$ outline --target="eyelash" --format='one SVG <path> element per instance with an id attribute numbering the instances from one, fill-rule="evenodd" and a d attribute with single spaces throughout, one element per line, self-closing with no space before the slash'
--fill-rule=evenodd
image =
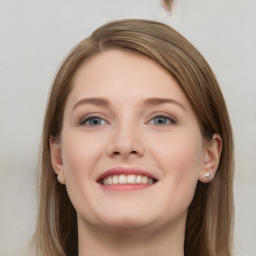
<path id="1" fill-rule="evenodd" d="M 162 118 L 169 121 L 168 125 L 167 123 L 161 124 L 156 124 L 154 123 L 155 125 L 160 126 L 165 126 L 173 124 L 176 124 L 177 123 L 176 119 L 171 116 L 167 115 L 159 114 L 161 115 L 157 115 L 153 117 L 150 121 L 150 122 L 154 120 L 154 119 L 161 118 Z"/>
<path id="2" fill-rule="evenodd" d="M 103 124 L 98 125 L 100 124 L 91 125 L 93 124 L 87 124 L 85 123 L 89 122 L 94 119 L 97 119 L 105 122 L 105 124 L 108 124 L 108 122 L 104 119 L 98 116 L 91 116 L 83 118 L 80 122 L 81 127 L 82 126 L 84 125 L 93 127 L 94 126 L 99 126 Z"/>
<path id="3" fill-rule="evenodd" d="M 149 123 L 154 124 L 152 125 L 163 126 L 167 126 L 172 124 L 176 124 L 177 123 L 176 119 L 171 116 L 167 115 L 159 114 L 160 115 L 155 115 L 154 117 L 150 119 Z M 90 126 L 92 127 L 99 126 L 107 124 L 109 124 L 106 120 L 98 116 L 89 116 L 84 118 L 79 122 L 80 126 Z M 157 123 L 151 123 L 154 119 L 158 119 L 156 118 L 161 118 L 169 121 L 169 123 L 155 124 Z M 85 123 L 92 121 L 90 120 L 96 119 L 106 122 L 103 124 L 97 124 L 93 125 L 91 124 L 87 124 Z"/>

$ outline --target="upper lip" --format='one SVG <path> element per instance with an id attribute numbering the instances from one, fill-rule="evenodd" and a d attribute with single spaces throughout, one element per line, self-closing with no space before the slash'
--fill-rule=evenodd
<path id="1" fill-rule="evenodd" d="M 158 180 L 156 176 L 151 173 L 148 172 L 139 168 L 135 167 L 116 167 L 112 168 L 99 175 L 97 178 L 97 182 L 111 175 L 117 175 L 121 174 L 130 175 L 134 174 L 135 175 L 141 175 L 146 176 L 153 179 Z"/>

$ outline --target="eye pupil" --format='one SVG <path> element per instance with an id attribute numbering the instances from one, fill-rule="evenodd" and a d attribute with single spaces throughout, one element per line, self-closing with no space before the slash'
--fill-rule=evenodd
<path id="1" fill-rule="evenodd" d="M 166 118 L 164 117 L 159 117 L 155 118 L 155 124 L 166 124 Z"/>
<path id="2" fill-rule="evenodd" d="M 99 125 L 101 123 L 99 118 L 93 118 L 89 120 L 89 124 L 92 125 Z"/>

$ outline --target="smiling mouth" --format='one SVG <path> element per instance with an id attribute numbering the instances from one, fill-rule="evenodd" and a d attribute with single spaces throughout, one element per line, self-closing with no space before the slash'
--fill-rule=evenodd
<path id="1" fill-rule="evenodd" d="M 122 174 L 118 174 L 120 175 L 111 175 L 107 177 L 103 178 L 98 181 L 99 183 L 106 186 L 123 185 L 150 185 L 157 182 L 157 180 L 153 178 L 142 175 L 138 175 L 132 174 L 128 175 Z"/>
<path id="2" fill-rule="evenodd" d="M 155 185 L 158 181 L 157 177 L 153 174 L 149 172 L 139 168 L 135 167 L 114 167 L 101 174 L 96 180 L 102 189 L 110 191 L 122 192 L 129 191 L 135 191 L 143 189 L 149 188 Z"/>

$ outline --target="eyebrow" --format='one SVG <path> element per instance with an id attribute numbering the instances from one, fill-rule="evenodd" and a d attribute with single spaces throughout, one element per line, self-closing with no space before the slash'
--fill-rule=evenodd
<path id="1" fill-rule="evenodd" d="M 164 98 L 149 98 L 145 100 L 144 103 L 146 105 L 154 106 L 163 104 L 168 103 L 174 104 L 180 107 L 184 110 L 186 110 L 186 109 L 181 103 L 174 99 Z"/>
<path id="2" fill-rule="evenodd" d="M 80 100 L 73 106 L 73 110 L 79 106 L 84 104 L 88 104 L 100 106 L 108 106 L 110 105 L 109 101 L 103 98 L 84 98 Z"/>
<path id="3" fill-rule="evenodd" d="M 93 105 L 106 107 L 110 105 L 110 103 L 107 99 L 101 98 L 96 98 L 92 97 L 94 98 L 84 98 L 80 100 L 73 106 L 73 110 L 79 106 L 85 104 L 89 104 Z M 155 106 L 163 104 L 168 103 L 174 104 L 180 107 L 184 110 L 186 110 L 184 106 L 179 102 L 174 99 L 164 98 L 149 98 L 144 101 L 144 105 Z"/>

